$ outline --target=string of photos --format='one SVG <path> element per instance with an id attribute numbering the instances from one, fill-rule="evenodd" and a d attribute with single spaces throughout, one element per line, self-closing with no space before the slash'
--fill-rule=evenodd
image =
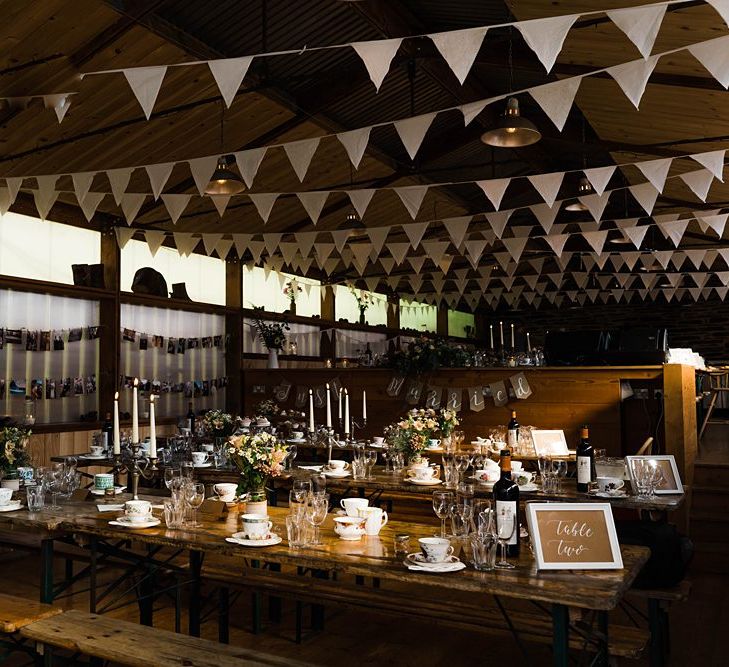
<path id="1" fill-rule="evenodd" d="M 0 328 L 0 350 L 6 345 L 16 345 L 24 347 L 26 351 L 42 352 L 55 351 L 64 351 L 67 343 L 78 342 L 82 340 L 94 340 L 100 338 L 100 325 L 59 330 L 46 330 L 10 329 Z"/>
<path id="2" fill-rule="evenodd" d="M 194 398 L 214 396 L 221 390 L 227 387 L 228 381 L 227 375 L 219 378 L 176 381 L 169 378 L 165 379 L 153 379 L 139 378 L 138 390 L 144 393 L 157 395 L 170 394 L 181 394 L 186 398 Z M 136 376 L 119 375 L 118 388 L 131 391 Z"/>
<path id="3" fill-rule="evenodd" d="M 166 349 L 168 354 L 185 354 L 186 350 L 224 348 L 229 344 L 230 334 L 199 337 L 167 337 L 160 335 L 140 332 L 127 328 L 121 328 L 122 342 L 138 344 L 138 350 L 145 350 L 157 348 Z"/>
<path id="4" fill-rule="evenodd" d="M 11 378 L 7 386 L 5 378 L 0 379 L 0 401 L 7 397 L 23 399 L 29 397 L 37 401 L 76 397 L 95 394 L 97 390 L 96 374 L 84 376 L 57 378 L 32 378 L 29 388 L 25 379 Z"/>

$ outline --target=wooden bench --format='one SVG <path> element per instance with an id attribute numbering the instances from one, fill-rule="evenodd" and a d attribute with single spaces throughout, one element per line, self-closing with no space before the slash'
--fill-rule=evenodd
<path id="1" fill-rule="evenodd" d="M 0 633 L 10 635 L 32 623 L 60 614 L 62 610 L 47 604 L 4 594 L 0 594 Z"/>
<path id="2" fill-rule="evenodd" d="M 274 656 L 255 650 L 224 645 L 211 641 L 140 625 L 108 617 L 71 610 L 24 626 L 20 630 L 21 637 L 37 642 L 44 655 L 46 664 L 52 664 L 53 649 L 58 648 L 98 659 L 135 667 L 312 667 L 309 663 Z"/>

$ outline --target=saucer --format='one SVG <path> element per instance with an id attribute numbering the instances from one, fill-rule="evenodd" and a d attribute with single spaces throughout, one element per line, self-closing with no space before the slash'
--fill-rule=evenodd
<path id="1" fill-rule="evenodd" d="M 433 486 L 437 485 L 442 484 L 442 480 L 438 479 L 421 480 L 417 480 L 413 478 L 409 478 L 407 481 L 410 483 L 421 486 Z"/>
<path id="2" fill-rule="evenodd" d="M 207 468 L 212 466 L 214 464 L 211 462 L 205 462 L 207 463 L 198 464 L 194 464 L 193 462 L 193 467 L 196 468 Z"/>
<path id="3" fill-rule="evenodd" d="M 621 489 L 620 492 L 616 493 L 601 492 L 599 491 L 591 492 L 589 495 L 601 498 L 610 499 L 619 499 L 627 497 L 627 493 Z"/>
<path id="4" fill-rule="evenodd" d="M 456 556 L 452 555 L 448 556 L 444 561 L 434 562 L 426 561 L 422 552 L 415 552 L 407 555 L 406 560 L 410 564 L 415 564 L 419 566 L 429 567 L 431 566 L 435 567 L 439 566 L 448 565 L 460 562 L 460 561 Z"/>
<path id="5" fill-rule="evenodd" d="M 531 483 L 519 486 L 519 490 L 522 492 L 534 492 L 539 490 L 539 487 L 534 483 Z"/>
<path id="6" fill-rule="evenodd" d="M 288 439 L 287 441 L 288 443 L 297 444 L 305 443 L 308 441 L 304 438 L 299 438 L 301 439 Z"/>
<path id="7" fill-rule="evenodd" d="M 438 563 L 428 563 L 423 560 L 416 560 L 417 555 L 422 558 L 422 554 L 417 553 L 409 554 L 403 562 L 407 569 L 411 571 L 431 573 L 445 573 L 456 572 L 466 568 L 466 564 L 462 562 L 455 556 L 451 556 L 445 561 Z"/>
<path id="8" fill-rule="evenodd" d="M 94 456 L 90 454 L 83 454 L 85 455 L 81 455 L 81 458 L 88 460 L 103 460 L 109 458 L 105 455 Z"/>
<path id="9" fill-rule="evenodd" d="M 257 540 L 251 540 L 246 538 L 244 532 L 238 532 L 229 537 L 225 538 L 227 542 L 249 547 L 263 547 L 276 545 L 282 542 L 282 537 L 272 532 L 267 539 Z"/>
<path id="10" fill-rule="evenodd" d="M 145 522 L 137 523 L 130 523 L 123 515 L 115 520 L 109 521 L 109 525 L 120 526 L 132 529 L 141 529 L 153 527 L 158 525 L 162 522 L 160 519 L 153 517 Z"/>
<path id="11" fill-rule="evenodd" d="M 105 489 L 99 489 L 91 488 L 89 490 L 91 494 L 98 496 L 105 496 Z M 128 487 L 124 486 L 114 486 L 115 495 L 122 493 Z"/>
<path id="12" fill-rule="evenodd" d="M 484 481 L 474 476 L 472 476 L 468 478 L 471 479 L 475 481 L 480 487 L 485 487 L 488 489 L 492 487 L 497 482 L 493 481 Z"/>
<path id="13" fill-rule="evenodd" d="M 15 501 L 11 501 L 4 505 L 0 505 L 0 512 L 4 512 L 17 511 L 23 507 L 22 503 L 18 500 L 13 500 Z"/>
<path id="14" fill-rule="evenodd" d="M 321 474 L 327 477 L 336 478 L 344 478 L 350 476 L 350 471 L 346 470 L 344 471 L 322 470 Z"/>

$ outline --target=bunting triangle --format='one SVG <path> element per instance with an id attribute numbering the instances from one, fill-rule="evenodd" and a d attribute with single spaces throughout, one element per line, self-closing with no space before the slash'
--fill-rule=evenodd
<path id="1" fill-rule="evenodd" d="M 724 181 L 723 174 L 726 149 L 723 149 L 714 151 L 691 155 L 692 159 L 699 163 L 711 172 L 716 178 L 722 182 Z"/>
<path id="2" fill-rule="evenodd" d="M 244 56 L 242 57 L 213 60 L 208 61 L 208 65 L 214 78 L 227 107 L 229 108 L 234 99 L 247 72 L 253 59 L 253 56 Z"/>
<path id="3" fill-rule="evenodd" d="M 217 165 L 218 160 L 218 156 L 206 156 L 204 157 L 188 160 L 188 164 L 199 194 L 203 196 Z"/>
<path id="4" fill-rule="evenodd" d="M 222 218 L 224 213 L 231 198 L 231 195 L 215 195 L 209 197 L 213 203 L 220 217 Z"/>
<path id="5" fill-rule="evenodd" d="M 336 134 L 337 138 L 343 145 L 354 168 L 358 169 L 360 163 L 369 141 L 371 127 L 366 127 Z"/>
<path id="6" fill-rule="evenodd" d="M 485 215 L 492 229 L 498 238 L 501 239 L 507 223 L 514 210 L 505 210 L 507 211 L 502 211 L 487 213 Z"/>
<path id="7" fill-rule="evenodd" d="M 564 172 L 557 172 L 555 173 L 548 173 L 528 176 L 528 179 L 540 195 L 544 201 L 549 207 L 553 206 L 556 199 L 564 177 Z"/>
<path id="8" fill-rule="evenodd" d="M 574 76 L 529 89 L 529 93 L 539 105 L 561 133 L 563 129 L 567 118 L 582 80 L 581 76 Z"/>
<path id="9" fill-rule="evenodd" d="M 535 53 L 548 72 L 550 72 L 557 57 L 562 48 L 566 35 L 575 22 L 579 18 L 579 14 L 552 17 L 544 19 L 536 19 L 518 22 L 514 25 L 522 35 L 528 45 Z"/>
<path id="10" fill-rule="evenodd" d="M 251 188 L 267 150 L 266 146 L 237 152 L 234 155 L 238 168 L 248 188 Z"/>
<path id="11" fill-rule="evenodd" d="M 291 164 L 300 182 L 303 182 L 317 148 L 320 142 L 320 137 L 285 143 L 284 149 Z"/>
<path id="12" fill-rule="evenodd" d="M 194 250 L 200 239 L 197 237 L 193 237 L 192 233 L 173 232 L 173 236 L 179 255 L 189 256 Z"/>
<path id="13" fill-rule="evenodd" d="M 347 191 L 347 194 L 360 219 L 363 219 L 366 211 L 375 193 L 376 189 L 359 189 L 357 190 L 351 190 Z"/>
<path id="14" fill-rule="evenodd" d="M 78 201 L 80 202 L 85 199 L 89 191 L 96 172 L 84 172 L 82 173 L 75 173 L 71 174 L 75 193 Z"/>
<path id="15" fill-rule="evenodd" d="M 588 180 L 597 194 L 601 195 L 604 191 L 609 181 L 616 169 L 616 165 L 608 165 L 608 166 L 583 170 L 584 175 Z"/>
<path id="16" fill-rule="evenodd" d="M 551 207 L 545 203 L 528 206 L 529 208 L 537 219 L 547 235 L 549 234 L 558 213 L 560 207 Z"/>
<path id="17" fill-rule="evenodd" d="M 472 216 L 459 216 L 461 217 L 446 218 L 442 221 L 455 247 L 460 249 L 472 219 Z"/>
<path id="18" fill-rule="evenodd" d="M 685 173 L 680 175 L 680 177 L 697 197 L 703 202 L 705 202 L 710 188 L 714 178 L 714 174 L 707 169 L 703 169 Z"/>
<path id="19" fill-rule="evenodd" d="M 393 188 L 410 214 L 412 219 L 416 218 L 428 190 L 429 185 L 419 185 L 415 186 L 399 187 Z"/>
<path id="20" fill-rule="evenodd" d="M 495 210 L 499 210 L 502 199 L 511 180 L 510 178 L 503 178 L 501 179 L 493 179 L 476 181 L 476 185 L 480 187 L 493 206 Z"/>
<path id="21" fill-rule="evenodd" d="M 144 112 L 147 120 L 149 120 L 163 80 L 166 70 L 166 66 L 155 66 L 151 67 L 141 67 L 122 70 L 131 89 Z"/>
<path id="22" fill-rule="evenodd" d="M 552 250 L 557 256 L 561 256 L 565 245 L 568 238 L 569 238 L 569 234 L 556 234 L 554 235 L 548 235 L 543 238 L 549 245 Z"/>
<path id="23" fill-rule="evenodd" d="M 136 230 L 126 227 L 121 227 L 119 226 L 114 228 L 117 240 L 118 246 L 122 251 L 134 234 Z"/>
<path id="24" fill-rule="evenodd" d="M 412 223 L 407 225 L 403 225 L 402 227 L 408 238 L 413 249 L 416 249 L 423 237 L 428 226 L 428 221 L 420 223 Z"/>
<path id="25" fill-rule="evenodd" d="M 101 202 L 106 195 L 106 193 L 96 192 L 91 192 L 86 195 L 84 199 L 78 201 L 81 208 L 87 221 L 90 222 L 98 207 Z"/>
<path id="26" fill-rule="evenodd" d="M 671 157 L 641 162 L 634 164 L 653 185 L 659 193 L 663 192 L 664 185 L 669 171 L 673 161 Z"/>
<path id="27" fill-rule="evenodd" d="M 131 178 L 132 168 L 120 168 L 122 169 L 108 170 L 106 172 L 116 205 L 121 205 L 121 199 Z"/>
<path id="28" fill-rule="evenodd" d="M 258 213 L 265 223 L 267 222 L 274 204 L 280 193 L 262 193 L 260 194 L 250 194 L 249 196 Z"/>
<path id="29" fill-rule="evenodd" d="M 601 231 L 583 232 L 581 234 L 597 254 L 602 253 L 602 250 L 607 239 L 608 230 Z"/>
<path id="30" fill-rule="evenodd" d="M 437 113 L 433 112 L 396 121 L 393 124 L 411 160 L 414 160 L 424 138 Z"/>
<path id="31" fill-rule="evenodd" d="M 166 234 L 164 231 L 150 230 L 145 230 L 145 239 L 151 254 L 154 257 L 166 238 Z"/>
<path id="32" fill-rule="evenodd" d="M 724 36 L 687 46 L 686 48 L 717 81 L 726 89 L 729 87 L 729 34 Z M 727 0 L 718 0 L 725 3 Z M 729 2 L 726 7 L 729 8 Z"/>
<path id="33" fill-rule="evenodd" d="M 659 193 L 650 181 L 642 184 L 628 186 L 631 193 L 636 200 L 646 212 L 649 216 L 652 212 Z"/>
<path id="34" fill-rule="evenodd" d="M 170 217 L 173 224 L 176 224 L 191 199 L 191 195 L 187 194 L 162 194 L 161 198 Z"/>
<path id="35" fill-rule="evenodd" d="M 638 109 L 649 78 L 653 71 L 658 61 L 658 56 L 652 56 L 644 60 L 637 60 L 625 63 L 608 68 L 607 72 L 617 83 L 634 106 Z"/>
<path id="36" fill-rule="evenodd" d="M 637 249 L 639 249 L 650 226 L 643 226 L 627 227 L 622 230 L 623 235 L 629 239 Z"/>
<path id="37" fill-rule="evenodd" d="M 377 40 L 351 43 L 352 47 L 362 60 L 378 92 L 389 70 L 392 61 L 402 42 L 402 38 L 398 38 L 387 40 Z"/>
<path id="38" fill-rule="evenodd" d="M 149 180 L 153 195 L 155 200 L 159 199 L 161 193 L 170 176 L 175 163 L 172 162 L 168 163 L 146 165 L 145 167 Z"/>
<path id="39" fill-rule="evenodd" d="M 329 195 L 329 191 L 311 191 L 309 192 L 301 192 L 297 193 L 297 196 L 312 221 L 315 226 L 318 221 L 324 206 Z"/>
<path id="40" fill-rule="evenodd" d="M 608 10 L 606 14 L 620 30 L 624 32 L 637 48 L 644 58 L 649 57 L 666 11 L 666 4 L 657 4 L 644 7 L 637 7 L 613 10 Z"/>
<path id="41" fill-rule="evenodd" d="M 516 263 L 518 262 L 526 246 L 528 239 L 526 236 L 521 238 L 508 238 L 502 239 L 502 242 Z"/>
<path id="42" fill-rule="evenodd" d="M 145 200 L 147 195 L 143 193 L 127 193 L 122 196 L 121 207 L 126 219 L 127 224 L 131 225 L 134 219 L 135 219 Z"/>
<path id="43" fill-rule="evenodd" d="M 486 26 L 431 34 L 429 36 L 442 56 L 449 66 L 460 83 L 463 84 L 481 47 L 488 29 Z"/>

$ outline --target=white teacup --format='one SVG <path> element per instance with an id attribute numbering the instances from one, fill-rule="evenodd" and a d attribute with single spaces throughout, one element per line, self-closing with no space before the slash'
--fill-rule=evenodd
<path id="1" fill-rule="evenodd" d="M 359 516 L 365 519 L 365 534 L 373 536 L 378 535 L 382 527 L 386 525 L 388 521 L 388 517 L 387 512 L 377 507 L 368 507 L 359 510 Z"/>
<path id="2" fill-rule="evenodd" d="M 192 452 L 192 460 L 195 465 L 201 465 L 207 462 L 209 456 L 207 452 L 203 451 L 198 451 L 196 452 Z"/>
<path id="3" fill-rule="evenodd" d="M 292 434 L 292 438 L 296 440 L 300 440 L 304 438 L 304 433 L 301 431 L 293 431 Z"/>
<path id="4" fill-rule="evenodd" d="M 267 516 L 258 514 L 243 514 L 241 519 L 243 531 L 248 539 L 253 540 L 261 540 L 266 539 L 269 535 L 273 525 Z"/>
<path id="5" fill-rule="evenodd" d="M 369 506 L 369 500 L 365 498 L 345 498 L 340 501 L 341 506 L 349 517 L 359 518 L 359 510 L 363 509 Z"/>
<path id="6" fill-rule="evenodd" d="M 342 539 L 347 540 L 359 540 L 365 532 L 365 526 L 366 520 L 360 517 L 355 517 L 349 516 L 343 517 L 339 516 L 334 518 L 335 523 L 334 528 L 335 533 Z"/>
<path id="7" fill-rule="evenodd" d="M 89 449 L 90 449 L 90 454 L 95 457 L 98 457 L 103 455 L 104 451 L 104 447 L 97 445 L 91 445 Z"/>
<path id="8" fill-rule="evenodd" d="M 426 561 L 430 563 L 436 563 L 445 561 L 453 553 L 453 549 L 448 539 L 433 537 L 426 537 L 418 540 L 421 551 Z"/>
<path id="9" fill-rule="evenodd" d="M 435 476 L 435 469 L 428 466 L 429 467 L 419 467 L 411 468 L 408 472 L 409 477 L 421 481 L 425 481 L 433 479 Z"/>
<path id="10" fill-rule="evenodd" d="M 242 427 L 246 428 L 250 427 L 251 423 L 251 419 L 246 417 L 241 420 L 241 423 Z"/>
<path id="11" fill-rule="evenodd" d="M 441 444 L 441 440 L 436 438 L 432 438 L 434 439 L 429 439 L 428 446 L 429 448 L 434 449 L 439 448 Z"/>
<path id="12" fill-rule="evenodd" d="M 202 444 L 202 449 L 203 451 L 209 453 L 207 454 L 213 453 L 214 449 L 214 444 L 212 443 L 204 443 L 206 444 Z"/>
<path id="13" fill-rule="evenodd" d="M 523 469 L 523 465 L 521 461 L 516 461 L 512 460 L 511 463 L 511 467 L 512 473 L 519 472 Z"/>
<path id="14" fill-rule="evenodd" d="M 420 459 L 416 461 L 411 463 L 409 467 L 411 469 L 421 468 L 425 468 L 429 467 L 429 460 L 426 458 L 420 458 Z"/>
<path id="15" fill-rule="evenodd" d="M 10 501 L 12 496 L 13 490 L 9 488 L 0 488 L 0 506 L 6 506 Z"/>
<path id="16" fill-rule="evenodd" d="M 522 470 L 520 471 L 512 473 L 512 480 L 516 482 L 520 486 L 524 486 L 530 484 L 534 479 L 535 473 Z"/>
<path id="17" fill-rule="evenodd" d="M 130 523 L 142 523 L 149 520 L 151 512 L 151 504 L 149 501 L 141 500 L 130 500 L 125 503 L 125 516 Z"/>
<path id="18" fill-rule="evenodd" d="M 597 477 L 597 483 L 599 491 L 603 493 L 616 494 L 624 487 L 624 481 L 615 477 L 603 476 L 605 477 Z"/>
<path id="19" fill-rule="evenodd" d="M 344 471 L 348 467 L 348 463 L 343 460 L 331 460 L 329 463 L 329 468 L 333 471 Z"/>
<path id="20" fill-rule="evenodd" d="M 384 437 L 380 436 L 376 436 L 372 438 L 373 443 L 376 445 L 382 445 L 384 442 Z"/>
<path id="21" fill-rule="evenodd" d="M 98 490 L 103 490 L 114 487 L 114 475 L 110 473 L 98 473 L 94 475 L 94 488 Z"/>
<path id="22" fill-rule="evenodd" d="M 497 481 L 500 476 L 500 472 L 499 468 L 490 468 L 480 469 L 475 471 L 474 476 L 476 480 L 482 483 L 493 482 Z"/>
<path id="23" fill-rule="evenodd" d="M 233 502 L 235 498 L 237 489 L 237 484 L 233 483 L 216 483 L 213 488 L 216 493 L 222 502 Z"/>

